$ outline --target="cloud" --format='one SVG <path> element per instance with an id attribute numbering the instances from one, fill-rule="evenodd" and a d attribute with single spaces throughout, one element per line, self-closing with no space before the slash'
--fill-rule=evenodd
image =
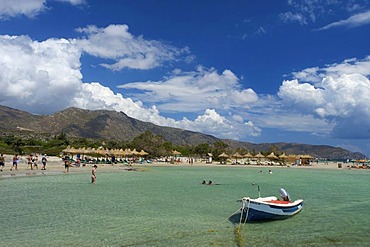
<path id="1" fill-rule="evenodd" d="M 176 69 L 171 76 L 165 78 L 161 81 L 133 82 L 118 86 L 123 89 L 134 89 L 140 91 L 135 93 L 135 97 L 139 98 L 144 102 L 150 104 L 155 104 L 162 111 L 169 112 L 173 111 L 178 112 L 193 112 L 202 111 L 207 108 L 212 108 L 223 111 L 231 109 L 235 107 L 243 109 L 248 109 L 254 103 L 258 101 L 258 95 L 251 89 L 242 89 L 237 76 L 229 70 L 225 70 L 220 74 L 213 68 L 209 69 L 199 66 L 196 71 L 188 72 L 182 72 Z"/>
<path id="2" fill-rule="evenodd" d="M 290 12 L 281 13 L 279 16 L 279 17 L 283 22 L 288 23 L 293 22 L 297 22 L 302 25 L 308 24 L 307 23 L 306 17 L 302 14 L 298 13 L 293 13 L 289 11 Z"/>
<path id="3" fill-rule="evenodd" d="M 335 27 L 339 27 L 342 26 L 351 28 L 354 27 L 370 24 L 370 10 L 367 11 L 362 13 L 356 14 L 346 19 L 331 23 L 323 27 L 316 29 L 319 30 L 327 30 Z"/>
<path id="4" fill-rule="evenodd" d="M 307 68 L 301 71 L 297 72 L 293 72 L 293 76 L 299 80 L 306 82 L 317 83 L 321 83 L 322 78 L 329 76 L 336 78 L 344 74 L 360 74 L 364 76 L 370 76 L 370 56 L 368 56 L 363 59 L 359 59 L 355 58 L 347 59 L 340 63 L 330 64 L 327 65 L 323 68 L 315 67 Z"/>
<path id="5" fill-rule="evenodd" d="M 33 41 L 27 36 L 11 36 L 5 35 L 0 37 L 0 69 L 0 82 L 2 89 L 0 92 L 0 103 L 6 105 L 34 112 L 34 109 L 40 113 L 49 112 L 53 109 L 62 109 L 69 106 L 68 98 L 77 90 L 78 91 L 80 87 L 82 75 L 80 71 L 80 51 L 66 39 L 51 39 L 41 42 Z"/>
<path id="6" fill-rule="evenodd" d="M 181 55 L 189 55 L 189 49 L 185 47 L 181 49 L 177 48 L 165 43 L 153 40 L 147 40 L 140 36 L 136 37 L 128 31 L 129 27 L 126 25 L 110 25 L 104 28 L 99 28 L 93 25 L 83 28 L 78 28 L 77 31 L 88 36 L 82 39 L 75 39 L 74 42 L 81 47 L 83 51 L 93 56 L 105 59 L 112 62 L 108 63 L 102 63 L 101 66 L 114 71 L 121 70 L 125 68 L 147 70 L 161 65 L 165 62 L 174 61 Z M 186 57 L 185 60 L 190 58 Z"/>
<path id="7" fill-rule="evenodd" d="M 297 79 L 284 81 L 279 90 L 278 94 L 285 106 L 291 109 L 304 114 L 309 114 L 325 120 L 333 124 L 332 136 L 340 138 L 370 138 L 370 133 L 369 129 L 370 121 L 370 107 L 368 101 L 368 95 L 370 95 L 370 80 L 366 77 L 370 72 L 369 56 L 363 60 L 349 59 L 340 64 L 335 64 L 322 69 L 318 68 L 309 70 L 310 73 L 303 73 L 305 79 L 310 78 L 322 77 L 322 81 L 317 83 L 316 79 L 313 83 L 300 83 Z M 302 76 L 301 72 L 294 75 Z M 314 76 L 308 76 L 311 72 Z"/>
<path id="8" fill-rule="evenodd" d="M 5 0 L 0 0 L 0 19 L 10 18 L 11 17 L 15 17 L 19 15 L 24 15 L 28 17 L 33 17 L 37 15 L 46 9 L 45 2 L 46 4 L 46 0 L 26 0 L 28 1 L 20 0 L 11 0 L 13 1 Z"/>
<path id="9" fill-rule="evenodd" d="M 52 2 L 49 0 L 0 0 L 0 19 L 5 19 L 12 18 L 23 15 L 27 17 L 32 18 L 49 9 L 46 3 Z M 85 0 L 56 0 L 60 2 L 65 2 L 74 5 L 80 5 L 85 3 Z"/>
<path id="10" fill-rule="evenodd" d="M 129 116 L 139 120 L 153 123 L 157 125 L 173 127 L 195 131 L 213 135 L 223 138 L 240 139 L 249 136 L 255 136 L 259 135 L 261 131 L 258 127 L 254 126 L 252 122 L 235 121 L 233 118 L 227 119 L 219 114 L 213 109 L 205 109 L 203 115 L 199 115 L 192 121 L 186 118 L 178 120 L 161 116 L 156 106 L 152 106 L 151 108 L 146 108 L 141 101 L 136 101 L 136 102 L 129 98 L 125 98 L 119 93 L 115 94 L 111 89 L 98 83 L 84 83 L 81 87 L 81 91 L 74 96 L 73 105 L 81 108 L 94 110 L 103 109 L 121 111 L 125 112 Z"/>
<path id="11" fill-rule="evenodd" d="M 134 118 L 163 126 L 167 126 L 197 131 L 225 138 L 242 139 L 248 136 L 259 135 L 261 130 L 250 121 L 244 122 L 242 118 L 232 113 L 228 118 L 219 114 L 216 109 L 209 107 L 212 103 L 203 103 L 198 115 L 192 120 L 185 118 L 179 120 L 163 117 L 155 104 L 148 108 L 142 101 L 126 98 L 121 94 L 115 93 L 109 88 L 104 86 L 97 82 L 87 83 L 82 82 L 80 63 L 82 51 L 75 42 L 64 39 L 49 39 L 41 42 L 32 40 L 29 36 L 14 36 L 2 35 L 0 39 L 0 84 L 3 88 L 0 92 L 0 104 L 39 114 L 49 114 L 73 106 L 91 110 L 102 109 L 121 111 Z M 214 70 L 200 69 L 196 72 L 182 73 L 178 71 L 166 82 L 163 88 L 183 85 L 185 90 L 190 90 L 189 86 L 196 86 L 200 90 L 199 97 L 211 96 L 220 101 L 219 107 L 226 104 L 227 96 L 234 98 L 233 104 L 240 104 L 248 105 L 256 100 L 256 94 L 251 89 L 243 90 L 239 88 L 236 76 L 230 71 L 226 70 L 220 75 Z M 190 102 L 189 95 L 184 98 L 179 92 L 178 96 L 182 97 Z M 226 91 L 229 86 L 231 91 Z"/>
<path id="12" fill-rule="evenodd" d="M 290 11 L 286 12 L 280 14 L 279 17 L 282 21 L 286 23 L 293 22 L 297 22 L 302 25 L 306 25 L 309 23 L 315 23 L 317 18 L 322 16 L 330 11 L 330 6 L 338 4 L 334 1 L 330 1 L 304 0 L 305 1 L 297 0 L 288 0 L 288 5 L 291 9 Z"/>
<path id="13" fill-rule="evenodd" d="M 86 4 L 86 0 L 56 0 L 60 2 L 65 2 L 70 4 L 73 5 L 81 5 Z"/>
<path id="14" fill-rule="evenodd" d="M 298 23 L 302 25 L 306 25 L 311 23 L 315 23 L 328 17 L 329 16 L 334 16 L 338 14 L 347 13 L 351 14 L 355 11 L 359 12 L 365 8 L 369 4 L 364 1 L 358 1 L 356 0 L 352 1 L 320 0 L 322 1 L 314 0 L 288 0 L 287 2 L 290 9 L 289 11 L 279 14 L 279 18 L 286 23 Z M 352 27 L 361 25 L 369 23 L 369 11 L 362 13 L 353 15 L 347 19 L 332 23 L 316 30 L 325 30 L 334 27 L 339 26 L 343 26 Z"/>

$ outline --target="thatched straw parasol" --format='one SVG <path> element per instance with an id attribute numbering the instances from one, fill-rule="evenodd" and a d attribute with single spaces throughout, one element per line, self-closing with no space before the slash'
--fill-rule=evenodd
<path id="1" fill-rule="evenodd" d="M 237 159 L 239 158 L 243 158 L 243 155 L 242 155 L 237 152 L 233 154 L 232 157 L 236 159 L 235 163 L 237 163 Z"/>
<path id="2" fill-rule="evenodd" d="M 280 155 L 279 158 L 285 160 L 283 159 L 287 159 L 289 157 L 284 153 Z"/>
<path id="3" fill-rule="evenodd" d="M 248 152 L 247 154 L 243 155 L 243 157 L 248 158 L 253 158 L 253 155 Z"/>
<path id="4" fill-rule="evenodd" d="M 177 151 L 178 150 L 174 150 L 173 149 L 172 154 L 176 156 L 177 155 L 181 155 L 181 152 Z"/>
<path id="5" fill-rule="evenodd" d="M 259 152 L 259 153 L 254 156 L 254 157 L 259 159 L 264 158 L 265 158 L 265 156 Z"/>
<path id="6" fill-rule="evenodd" d="M 279 158 L 273 153 L 275 152 L 273 152 L 268 155 L 266 157 L 272 160 L 275 160 Z"/>
<path id="7" fill-rule="evenodd" d="M 148 153 L 143 150 L 141 150 L 138 154 L 138 155 L 143 156 L 145 156 L 149 154 L 150 153 Z"/>
<path id="8" fill-rule="evenodd" d="M 221 153 L 218 157 L 223 158 L 227 158 L 230 156 L 228 155 L 227 154 L 223 152 L 224 153 Z"/>

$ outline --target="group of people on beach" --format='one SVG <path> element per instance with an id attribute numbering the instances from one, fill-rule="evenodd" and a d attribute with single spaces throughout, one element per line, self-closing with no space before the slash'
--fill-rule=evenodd
<path id="1" fill-rule="evenodd" d="M 38 169 L 38 156 L 36 155 L 31 154 L 25 159 L 27 160 L 26 162 L 28 166 L 31 170 Z M 18 170 L 18 165 L 21 161 L 21 158 L 16 154 L 14 154 L 12 158 L 12 165 L 9 171 Z M 4 154 L 1 154 L 0 157 L 0 171 L 3 171 L 6 161 Z M 41 170 L 46 170 L 47 159 L 46 154 L 44 155 L 43 155 L 41 160 L 42 166 Z"/>
<path id="2" fill-rule="evenodd" d="M 35 167 L 35 169 L 38 169 L 38 155 L 35 155 L 31 154 L 26 158 L 27 160 L 28 167 L 32 168 L 31 169 L 32 171 Z M 43 166 L 42 166 L 41 170 L 46 170 L 46 166 L 47 160 L 46 155 L 45 153 L 42 157 L 41 161 Z"/>
<path id="3" fill-rule="evenodd" d="M 34 168 L 38 169 L 38 157 L 37 155 L 33 155 L 31 154 L 26 158 L 27 160 L 28 167 L 30 167 L 32 171 Z M 15 154 L 12 159 L 12 165 L 10 169 L 11 172 L 14 168 L 14 170 L 18 170 L 18 165 L 21 160 L 21 158 L 16 154 Z M 0 171 L 4 171 L 2 170 L 4 169 L 6 160 L 4 154 L 1 154 L 0 157 Z M 42 159 L 41 161 L 43 166 L 42 166 L 41 170 L 46 170 L 46 166 L 47 160 L 46 155 L 43 155 Z"/>
<path id="4" fill-rule="evenodd" d="M 36 155 L 31 154 L 26 158 L 26 162 L 28 166 L 31 170 L 38 169 L 38 156 Z M 11 172 L 14 168 L 14 170 L 18 170 L 18 164 L 21 160 L 21 158 L 16 154 L 15 154 L 12 159 L 12 166 L 10 169 Z M 6 160 L 5 156 L 4 154 L 0 154 L 0 172 L 2 172 L 5 166 Z M 92 165 L 91 183 L 95 183 L 96 181 L 96 175 L 97 165 Z M 70 157 L 64 157 L 63 159 L 65 168 L 67 173 L 69 172 L 70 163 L 69 158 Z M 41 160 L 42 166 L 41 170 L 46 170 L 47 158 L 46 154 L 44 155 L 43 155 Z"/>

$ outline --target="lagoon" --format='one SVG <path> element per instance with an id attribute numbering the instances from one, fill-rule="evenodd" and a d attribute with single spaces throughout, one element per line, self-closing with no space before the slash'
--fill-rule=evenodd
<path id="1" fill-rule="evenodd" d="M 0 246 L 368 246 L 370 242 L 369 226 L 370 218 L 368 211 L 370 204 L 370 170 L 322 169 L 273 168 L 273 174 L 268 174 L 269 167 L 258 168 L 223 166 L 188 166 L 154 167 L 146 166 L 134 171 L 121 170 L 112 172 L 97 172 L 97 184 L 90 184 L 90 173 L 77 173 L 7 178 L 0 178 L 1 196 Z M 303 198 L 305 202 L 302 212 L 295 216 L 286 220 L 241 225 L 240 231 L 235 231 L 240 224 L 228 218 L 238 212 L 240 205 L 237 201 L 243 196 L 258 197 L 257 189 L 252 183 L 259 184 L 262 196 L 278 195 L 279 187 L 285 188 L 293 199 Z M 201 185 L 202 180 L 212 180 L 215 185 Z"/>

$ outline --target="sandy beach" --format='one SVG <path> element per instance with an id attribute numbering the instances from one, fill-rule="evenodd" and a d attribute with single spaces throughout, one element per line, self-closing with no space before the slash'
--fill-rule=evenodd
<path id="1" fill-rule="evenodd" d="M 256 167 L 263 169 L 339 169 L 348 169 L 351 164 L 349 163 L 327 162 L 312 163 L 310 166 L 294 166 L 290 165 L 286 166 L 272 165 L 258 165 L 254 164 L 250 165 L 244 165 L 240 164 L 236 165 L 232 164 L 220 164 L 220 162 L 204 163 L 206 162 L 196 161 L 190 164 L 184 160 L 174 164 L 162 162 L 156 162 L 139 164 L 137 163 L 130 165 L 120 163 L 112 165 L 113 164 L 98 164 L 98 172 L 115 172 L 113 171 L 121 172 L 126 170 L 128 171 L 133 169 L 142 167 L 163 166 L 206 166 L 211 167 L 213 166 L 241 167 L 247 168 Z M 0 173 L 0 177 L 13 177 L 22 176 L 45 175 L 51 175 L 67 173 L 62 158 L 54 156 L 47 157 L 48 161 L 47 160 L 46 170 L 41 170 L 42 166 L 40 156 L 37 163 L 39 167 L 31 170 L 27 162 L 26 156 L 21 156 L 21 159 L 18 165 L 18 170 L 10 170 L 12 167 L 12 155 L 4 155 L 6 160 L 4 170 Z M 84 166 L 76 167 L 72 165 L 69 170 L 69 173 L 91 172 L 92 166 L 94 164 L 87 164 Z"/>

